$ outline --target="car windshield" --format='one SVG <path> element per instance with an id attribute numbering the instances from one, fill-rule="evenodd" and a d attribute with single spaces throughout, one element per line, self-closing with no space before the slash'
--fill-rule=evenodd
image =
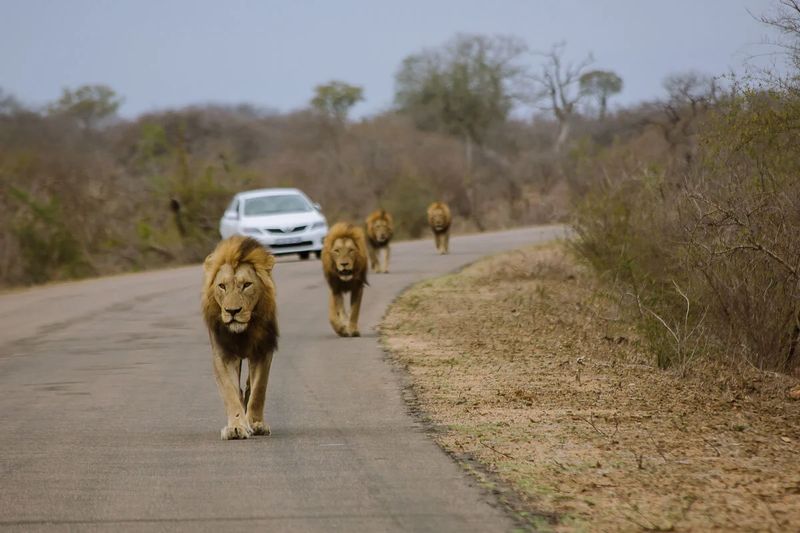
<path id="1" fill-rule="evenodd" d="M 257 197 L 246 199 L 244 205 L 244 216 L 257 216 L 299 212 L 307 212 L 313 209 L 306 199 L 299 195 L 295 194 L 287 194 L 285 195 L 274 195 Z"/>

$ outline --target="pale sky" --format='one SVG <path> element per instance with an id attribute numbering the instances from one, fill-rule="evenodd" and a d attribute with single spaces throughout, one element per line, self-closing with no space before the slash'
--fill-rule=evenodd
<path id="1" fill-rule="evenodd" d="M 510 34 L 521 38 L 534 50 L 546 50 L 557 41 L 566 41 L 568 55 L 577 60 L 591 52 L 596 59 L 594 67 L 615 70 L 625 81 L 624 91 L 614 102 L 628 104 L 662 96 L 662 78 L 673 72 L 693 69 L 713 74 L 742 69 L 745 60 L 771 50 L 759 44 L 774 34 L 747 13 L 762 14 L 774 8 L 774 0 L 289 0 L 281 1 L 207 0 L 0 0 L 0 87 L 33 107 L 57 99 L 62 88 L 91 83 L 106 83 L 125 98 L 120 114 L 130 118 L 147 111 L 207 103 L 248 103 L 285 112 L 306 106 L 316 85 L 335 78 L 364 87 L 366 100 L 355 109 L 355 116 L 364 116 L 390 107 L 393 97 L 395 72 L 404 56 L 444 43 L 456 33 Z M 783 61 L 772 56 L 757 61 Z M 540 60 L 530 55 L 531 65 Z"/>

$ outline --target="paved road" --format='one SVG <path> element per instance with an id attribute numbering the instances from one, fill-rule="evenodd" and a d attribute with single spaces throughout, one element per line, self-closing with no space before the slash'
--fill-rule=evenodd
<path id="1" fill-rule="evenodd" d="M 392 298 L 411 282 L 459 267 L 483 255 L 559 236 L 560 228 L 544 227 L 453 238 L 451 256 L 436 256 L 432 240 L 400 243 L 394 247 L 392 274 L 371 276 L 371 285 L 365 292 L 361 323 L 362 338 L 337 339 L 327 324 L 326 293 L 319 261 L 280 261 L 275 269 L 281 338 L 272 369 L 266 414 L 273 436 L 225 442 L 218 439 L 225 415 L 212 376 L 208 341 L 199 313 L 200 267 L 188 267 L 10 292 L 0 296 L 0 530 L 105 530 L 420 531 L 504 531 L 514 524 L 430 439 L 404 407 L 399 378 L 383 358 L 375 328 Z"/>

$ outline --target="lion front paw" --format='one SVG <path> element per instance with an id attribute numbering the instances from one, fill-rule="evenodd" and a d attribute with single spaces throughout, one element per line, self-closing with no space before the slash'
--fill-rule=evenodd
<path id="1" fill-rule="evenodd" d="M 221 440 L 229 440 L 246 439 L 253 434 L 253 429 L 247 424 L 237 422 L 224 427 L 221 431 Z"/>
<path id="2" fill-rule="evenodd" d="M 352 327 L 349 331 L 349 336 L 354 337 L 360 337 L 360 333 L 357 327 Z"/>
<path id="3" fill-rule="evenodd" d="M 250 425 L 252 429 L 252 435 L 270 435 L 271 432 L 268 424 L 262 421 L 251 421 Z"/>

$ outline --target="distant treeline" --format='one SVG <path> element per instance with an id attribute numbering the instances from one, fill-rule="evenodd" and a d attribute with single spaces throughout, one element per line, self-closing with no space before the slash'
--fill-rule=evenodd
<path id="1" fill-rule="evenodd" d="M 232 194 L 243 189 L 276 186 L 298 186 L 320 204 L 331 222 L 341 219 L 360 221 L 372 209 L 383 206 L 394 214 L 400 237 L 420 237 L 425 226 L 425 207 L 433 200 L 444 200 L 453 207 L 456 231 L 492 229 L 564 219 L 568 214 L 569 185 L 575 160 L 571 147 L 610 143 L 644 127 L 625 113 L 607 115 L 606 100 L 621 89 L 621 80 L 611 72 L 562 67 L 563 45 L 542 56 L 531 55 L 517 38 L 459 35 L 444 45 L 409 56 L 398 69 L 396 103 L 392 110 L 356 122 L 348 118 L 351 107 L 363 98 L 362 88 L 337 80 L 317 86 L 307 109 L 289 113 L 266 112 L 249 106 L 204 106 L 147 114 L 129 122 L 116 116 L 122 97 L 102 84 L 64 90 L 62 98 L 40 109 L 28 108 L 13 96 L 0 92 L 0 285 L 26 284 L 202 260 L 218 239 L 217 222 Z M 555 102 L 554 114 L 520 120 L 521 104 Z M 546 72 L 565 74 L 563 86 L 547 85 Z M 567 105 L 551 99 L 550 90 L 562 91 Z M 526 64 L 541 60 L 542 73 Z M 563 136 L 564 124 L 570 125 L 569 136 Z M 579 113 L 578 102 L 585 104 L 586 112 Z"/>

